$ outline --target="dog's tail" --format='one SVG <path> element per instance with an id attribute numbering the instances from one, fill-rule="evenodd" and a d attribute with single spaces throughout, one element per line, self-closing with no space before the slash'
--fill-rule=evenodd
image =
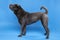
<path id="1" fill-rule="evenodd" d="M 40 9 L 45 9 L 45 14 L 49 14 L 48 13 L 47 7 L 46 9 L 43 5 Z"/>

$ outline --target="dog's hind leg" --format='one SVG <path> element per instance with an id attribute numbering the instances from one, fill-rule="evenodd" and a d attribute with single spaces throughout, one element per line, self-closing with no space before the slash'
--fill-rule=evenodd
<path id="1" fill-rule="evenodd" d="M 42 18 L 41 21 L 44 28 L 46 32 L 45 35 L 46 35 L 46 39 L 50 38 L 49 37 L 49 33 L 48 24 L 48 18 Z"/>

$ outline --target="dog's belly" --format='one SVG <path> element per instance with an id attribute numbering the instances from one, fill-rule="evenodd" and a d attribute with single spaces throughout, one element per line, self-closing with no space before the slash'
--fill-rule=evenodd
<path id="1" fill-rule="evenodd" d="M 39 17 L 35 16 L 33 17 L 31 17 L 26 20 L 27 25 L 37 22 L 39 19 Z"/>

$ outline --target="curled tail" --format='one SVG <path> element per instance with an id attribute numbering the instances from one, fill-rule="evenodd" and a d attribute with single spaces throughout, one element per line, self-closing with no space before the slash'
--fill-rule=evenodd
<path id="1" fill-rule="evenodd" d="M 47 7 L 46 9 L 43 5 L 40 9 L 45 9 L 45 14 L 49 14 L 48 13 Z"/>

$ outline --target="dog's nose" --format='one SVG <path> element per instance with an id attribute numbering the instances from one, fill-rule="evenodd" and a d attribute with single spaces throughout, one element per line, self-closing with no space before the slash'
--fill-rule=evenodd
<path id="1" fill-rule="evenodd" d="M 11 4 L 10 3 L 9 8 L 12 8 L 14 6 Z"/>

